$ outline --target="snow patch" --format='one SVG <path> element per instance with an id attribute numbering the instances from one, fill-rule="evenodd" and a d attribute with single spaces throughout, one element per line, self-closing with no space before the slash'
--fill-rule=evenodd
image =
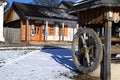
<path id="1" fill-rule="evenodd" d="M 13 51 L 15 50 L 8 50 L 10 51 L 4 50 L 6 51 L 0 51 L 0 58 L 3 59 L 8 62 L 7 63 L 3 65 L 5 66 L 0 67 L 0 80 L 70 80 L 69 76 L 71 76 L 75 74 L 73 71 L 74 70 L 76 70 L 76 68 L 72 60 L 71 52 L 70 49 L 65 48 L 61 48 L 57 49 L 58 48 L 54 49 L 50 49 L 36 50 L 31 50 L 33 51 L 26 53 L 28 54 L 24 54 L 24 51 L 19 50 Z"/>

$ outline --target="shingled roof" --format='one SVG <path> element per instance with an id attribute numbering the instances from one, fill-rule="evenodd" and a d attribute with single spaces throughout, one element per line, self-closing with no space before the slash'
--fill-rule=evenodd
<path id="1" fill-rule="evenodd" d="M 77 11 L 82 11 L 83 10 L 95 8 L 104 6 L 109 7 L 110 7 L 114 6 L 112 7 L 116 6 L 120 6 L 120 0 L 82 0 L 84 1 L 79 1 L 76 3 L 75 3 L 70 12 L 71 13 L 73 13 Z"/>
<path id="2" fill-rule="evenodd" d="M 58 8 L 50 7 L 43 6 L 31 4 L 24 3 L 14 2 L 13 3 L 12 5 L 16 12 L 18 12 L 20 17 L 25 18 L 29 18 L 27 17 L 34 18 L 32 17 L 37 18 L 45 18 L 56 19 L 71 20 L 76 20 L 77 18 L 73 16 L 68 14 L 66 11 L 66 10 Z"/>

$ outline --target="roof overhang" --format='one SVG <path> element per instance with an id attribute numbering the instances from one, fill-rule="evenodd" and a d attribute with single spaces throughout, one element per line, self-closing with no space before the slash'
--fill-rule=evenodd
<path id="1" fill-rule="evenodd" d="M 38 20 L 51 21 L 55 21 L 67 23 L 77 23 L 77 20 L 70 20 L 60 19 L 48 18 L 44 18 L 36 17 L 26 16 L 22 19 L 29 19 Z"/>
<path id="2" fill-rule="evenodd" d="M 74 5 L 69 12 L 70 13 L 76 13 L 77 12 L 86 10 L 91 9 L 102 7 L 120 7 L 120 1 L 114 0 L 112 0 L 112 2 L 109 1 L 107 4 L 106 1 L 102 0 L 84 0 L 86 1 L 81 1 L 75 4 Z M 115 2 L 114 3 L 114 1 L 115 1 Z"/>

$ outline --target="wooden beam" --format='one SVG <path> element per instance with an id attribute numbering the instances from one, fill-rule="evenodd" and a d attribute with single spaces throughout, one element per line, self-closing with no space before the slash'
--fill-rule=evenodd
<path id="1" fill-rule="evenodd" d="M 105 69 L 104 73 L 105 71 L 104 80 L 111 80 L 111 31 L 112 25 L 112 21 L 108 20 L 105 24 L 105 43 L 104 41 L 105 47 L 105 53 L 104 58 L 105 56 L 104 63 L 105 67 L 104 65 Z"/>
<path id="2" fill-rule="evenodd" d="M 111 80 L 111 36 L 112 30 L 111 32 L 112 28 L 112 23 L 113 13 L 111 9 L 106 13 L 105 19 L 106 17 L 105 26 L 105 34 L 104 45 L 104 49 L 103 62 L 103 72 L 104 76 L 103 74 L 103 80 Z"/>
<path id="3" fill-rule="evenodd" d="M 46 18 L 33 17 L 29 17 L 29 19 L 38 20 L 42 20 L 50 22 L 57 22 L 55 21 L 62 23 L 62 22 L 67 23 L 76 24 L 77 23 L 77 19 L 72 21 L 70 20 L 64 20 L 58 19 Z"/>

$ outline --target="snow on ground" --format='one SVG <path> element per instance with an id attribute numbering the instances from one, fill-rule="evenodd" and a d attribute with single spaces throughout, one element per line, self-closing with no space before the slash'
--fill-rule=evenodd
<path id="1" fill-rule="evenodd" d="M 0 68 L 0 80 L 70 80 L 69 76 L 75 75 L 74 71 L 72 70 L 76 70 L 76 68 L 72 60 L 71 52 L 70 49 L 57 47 L 58 48 L 50 49 L 45 48 L 38 50 L 5 50 L 0 51 L 0 60 L 2 60 L 6 63 L 1 67 Z"/>
<path id="2" fill-rule="evenodd" d="M 18 58 L 19 57 L 20 57 L 32 51 L 28 50 L 30 51 L 26 50 L 18 50 L 20 51 L 16 50 L 8 50 L 10 51 L 7 50 L 5 51 L 0 51 L 0 61 L 3 61 L 7 63 L 13 61 L 13 60 Z"/>

